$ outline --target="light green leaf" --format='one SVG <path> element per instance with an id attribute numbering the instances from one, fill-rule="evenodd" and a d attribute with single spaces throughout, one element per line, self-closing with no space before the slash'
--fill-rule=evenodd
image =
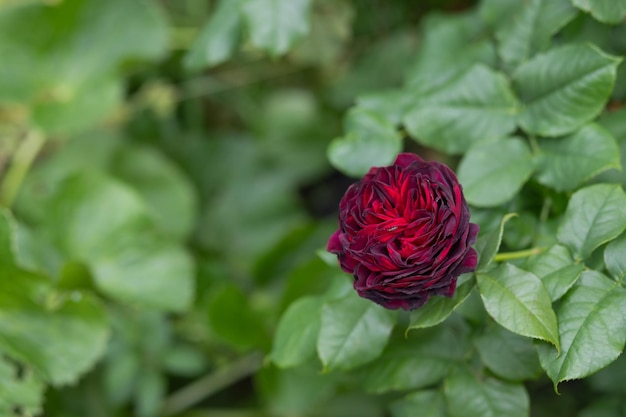
<path id="1" fill-rule="evenodd" d="M 576 16 L 576 9 L 572 7 L 568 0 L 532 0 L 528 2 L 519 2 L 517 12 L 512 14 L 511 18 L 495 33 L 499 44 L 498 52 L 504 63 L 510 67 L 515 67 L 525 61 L 536 53 L 545 49 L 549 44 L 551 37 Z"/>
<path id="2" fill-rule="evenodd" d="M 195 189 L 189 180 L 179 168 L 154 148 L 135 146 L 124 146 L 113 156 L 111 171 L 118 177 L 128 184 L 132 185 L 134 190 L 140 194 L 147 206 L 154 214 L 157 224 L 162 231 L 178 240 L 184 240 L 192 230 L 198 209 L 198 203 Z"/>
<path id="3" fill-rule="evenodd" d="M 377 115 L 391 124 L 394 125 L 400 124 L 407 108 L 413 99 L 412 95 L 403 90 L 387 90 L 383 91 L 370 93 L 360 95 L 357 99 L 357 108 L 365 110 Z"/>
<path id="4" fill-rule="evenodd" d="M 564 267 L 542 277 L 541 278 L 553 302 L 561 298 L 577 281 L 585 268 L 584 264 L 580 263 L 575 264 L 570 264 Z"/>
<path id="5" fill-rule="evenodd" d="M 391 164 L 396 156 L 402 149 L 402 139 L 393 125 L 379 116 L 369 111 L 356 108 L 347 114 L 345 122 L 345 137 L 333 140 L 328 148 L 328 157 L 332 165 L 348 175 L 355 177 L 360 177 L 367 173 L 372 166 L 386 166 Z"/>
<path id="6" fill-rule="evenodd" d="M 533 165 L 532 156 L 527 144 L 519 138 L 508 138 L 492 141 L 482 142 L 470 147 L 459 166 L 458 172 L 459 180 L 463 187 L 465 197 L 470 204 L 480 207 L 490 207 L 499 205 L 508 201 L 518 192 L 533 172 Z"/>
<path id="7" fill-rule="evenodd" d="M 407 339 L 391 343 L 379 358 L 357 371 L 357 377 L 368 392 L 376 393 L 423 388 L 434 384 L 442 380 L 454 365 L 463 362 L 465 355 L 472 349 L 468 339 L 468 331 L 461 319 L 451 323 L 447 322 L 443 325 L 413 332 Z"/>
<path id="8" fill-rule="evenodd" d="M 626 274 L 626 234 L 623 234 L 608 244 L 604 251 L 604 262 L 609 273 L 616 279 L 621 281 Z"/>
<path id="9" fill-rule="evenodd" d="M 587 259 L 595 248 L 619 236 L 626 227 L 626 196 L 620 185 L 598 184 L 581 189 L 572 195 L 557 234 L 559 242 L 569 248 L 577 260 Z"/>
<path id="10" fill-rule="evenodd" d="M 521 127 L 530 134 L 546 136 L 557 136 L 571 133 L 596 117 L 602 110 L 611 92 L 616 76 L 616 69 L 622 59 L 607 54 L 591 44 L 574 44 L 551 49 L 546 53 L 538 55 L 520 66 L 513 75 L 513 84 L 524 106 L 518 120 Z"/>
<path id="11" fill-rule="evenodd" d="M 286 53 L 297 40 L 309 32 L 309 18 L 310 0 L 248 0 L 243 4 L 242 8 L 250 33 L 250 37 L 252 44 L 267 51 L 273 55 L 280 55 Z"/>
<path id="12" fill-rule="evenodd" d="M 449 417 L 525 417 L 529 415 L 530 407 L 528 395 L 522 384 L 506 382 L 490 377 L 477 377 L 464 368 L 459 368 L 457 372 L 447 378 L 444 385 L 444 392 Z"/>
<path id="13" fill-rule="evenodd" d="M 626 321 L 623 313 L 626 309 L 626 290 L 617 283 L 596 271 L 585 271 L 577 284 L 562 301 L 557 311 L 561 344 L 560 355 L 550 346 L 543 344 L 537 345 L 541 364 L 556 387 L 560 382 L 585 377 L 603 368 L 616 359 L 623 350 L 626 339 L 625 327 Z"/>
<path id="14" fill-rule="evenodd" d="M 536 350 L 531 339 L 525 338 L 510 332 L 499 325 L 488 326 L 484 333 L 474 339 L 475 344 L 482 361 L 488 369 L 496 375 L 507 380 L 520 381 L 537 377 L 540 373 L 541 369 Z"/>
<path id="15" fill-rule="evenodd" d="M 41 380 L 34 374 L 32 370 L 22 364 L 15 363 L 6 357 L 0 357 L 0 415 L 10 417 L 20 417 L 25 414 L 28 415 L 40 415 L 44 398 L 44 386 Z M 18 410 L 22 410 L 20 414 Z"/>
<path id="16" fill-rule="evenodd" d="M 84 261 L 92 270 L 96 285 L 106 294 L 126 302 L 137 302 L 145 305 L 168 310 L 181 310 L 190 304 L 193 293 L 193 263 L 189 254 L 180 246 L 165 240 L 159 235 L 146 207 L 140 197 L 123 184 L 101 174 L 85 171 L 68 177 L 54 195 L 44 220 L 47 231 L 57 245 L 67 256 Z"/>
<path id="17" fill-rule="evenodd" d="M 416 98 L 416 102 L 404 117 L 404 123 L 409 133 L 421 144 L 449 153 L 456 154 L 464 152 L 474 143 L 487 138 L 498 138 L 506 136 L 514 130 L 518 104 L 504 75 L 496 72 L 483 65 L 479 64 L 455 79 L 447 83 L 439 89 Z"/>
<path id="18" fill-rule="evenodd" d="M 410 322 L 406 332 L 407 335 L 410 330 L 435 326 L 447 319 L 458 306 L 462 304 L 469 295 L 471 291 L 475 286 L 475 282 L 470 274 L 466 274 L 460 277 L 453 297 L 448 297 L 441 295 L 431 297 L 426 304 L 410 313 Z"/>
<path id="19" fill-rule="evenodd" d="M 0 212 L 0 346 L 12 357 L 28 365 L 44 379 L 56 386 L 72 383 L 82 374 L 94 365 L 95 361 L 103 354 L 108 336 L 108 323 L 106 315 L 100 304 L 91 296 L 75 291 L 71 293 L 57 292 L 52 289 L 50 280 L 17 267 L 12 253 L 14 228 L 7 212 Z"/>
<path id="20" fill-rule="evenodd" d="M 507 221 L 518 215 L 516 213 L 510 213 L 503 216 L 498 227 L 491 231 L 486 235 L 480 236 L 474 247 L 478 253 L 479 258 L 476 270 L 478 272 L 486 270 L 491 264 L 500 247 L 503 235 L 504 227 Z"/>
<path id="21" fill-rule="evenodd" d="M 596 19 L 601 22 L 609 24 L 616 24 L 623 23 L 626 13 L 626 0 L 570 0 L 572 4 L 580 9 L 589 13 Z"/>
<path id="22" fill-rule="evenodd" d="M 325 303 L 322 308 L 321 327 L 317 343 L 317 350 L 325 370 L 344 369 L 349 369 L 368 362 L 379 356 L 386 344 L 396 319 L 396 314 L 368 300 L 359 297 L 352 292 L 345 297 Z"/>
<path id="23" fill-rule="evenodd" d="M 476 274 L 479 291 L 487 311 L 494 320 L 507 329 L 519 335 L 536 338 L 551 343 L 559 350 L 559 343 L 557 322 L 555 314 L 552 309 L 550 296 L 539 278 L 533 274 L 522 270 L 510 264 L 503 264 L 498 268 L 487 273 Z"/>
<path id="24" fill-rule="evenodd" d="M 193 71 L 214 66 L 219 64 L 229 59 L 233 53 L 238 43 L 241 27 L 241 14 L 240 9 L 242 2 L 241 0 L 221 0 L 198 36 L 185 56 L 183 61 L 186 68 Z"/>
<path id="25" fill-rule="evenodd" d="M 419 417 L 446 417 L 445 401 L 442 391 L 425 390 L 414 392 L 399 400 L 394 401 L 390 406 L 390 409 L 392 417 L 415 417 L 416 410 L 419 410 Z"/>
<path id="26" fill-rule="evenodd" d="M 539 141 L 540 152 L 537 158 L 538 171 L 537 176 L 538 181 L 559 191 L 568 191 L 576 188 L 585 181 L 602 172 L 611 168 L 621 169 L 621 165 L 618 145 L 613 137 L 607 130 L 596 124 L 588 124 L 572 134 L 563 138 L 555 139 L 547 139 Z"/>
<path id="27" fill-rule="evenodd" d="M 322 299 L 318 297 L 303 297 L 290 305 L 281 318 L 278 324 L 274 338 L 274 343 L 270 355 L 273 361 L 280 367 L 286 367 L 298 365 L 310 358 L 315 353 L 316 347 L 316 343 L 321 324 L 320 319 L 320 315 L 322 304 Z"/>

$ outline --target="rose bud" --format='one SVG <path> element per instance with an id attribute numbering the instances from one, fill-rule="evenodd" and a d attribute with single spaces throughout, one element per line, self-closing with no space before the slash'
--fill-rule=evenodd
<path id="1" fill-rule="evenodd" d="M 471 246 L 475 241 L 479 229 L 478 225 L 470 223 L 470 214 L 459 183 L 453 171 L 440 162 L 426 162 L 416 155 L 402 152 L 396 159 L 393 165 L 386 167 L 374 167 L 358 182 L 350 186 L 341 200 L 339 208 L 339 230 L 332 234 L 327 245 L 327 251 L 337 255 L 342 269 L 354 275 L 354 287 L 360 296 L 371 300 L 389 309 L 413 310 L 421 306 L 433 295 L 453 296 L 459 275 L 473 271 L 477 263 L 477 253 Z"/>

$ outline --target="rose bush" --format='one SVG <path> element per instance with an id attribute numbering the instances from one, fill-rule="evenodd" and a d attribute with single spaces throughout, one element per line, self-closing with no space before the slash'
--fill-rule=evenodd
<path id="1" fill-rule="evenodd" d="M 337 255 L 342 269 L 354 275 L 354 287 L 361 297 L 367 298 L 387 308 L 411 310 L 420 307 L 433 295 L 453 296 L 458 275 L 473 271 L 477 262 L 477 253 L 471 246 L 477 237 L 479 226 L 469 222 L 470 216 L 460 185 L 454 173 L 446 166 L 438 162 L 426 162 L 414 153 L 399 154 L 392 166 L 372 168 L 363 179 L 349 187 L 340 203 L 339 229 L 331 235 L 327 247 L 328 251 Z"/>

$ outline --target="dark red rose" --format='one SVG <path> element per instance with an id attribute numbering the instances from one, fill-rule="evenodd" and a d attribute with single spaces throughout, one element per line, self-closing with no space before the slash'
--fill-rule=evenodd
<path id="1" fill-rule="evenodd" d="M 358 294 L 387 308 L 411 310 L 420 307 L 433 295 L 444 295 L 450 297 L 454 294 L 458 275 L 475 270 L 478 255 L 471 246 L 475 240 L 479 229 L 478 225 L 470 223 L 470 214 L 456 176 L 447 166 L 437 162 L 426 162 L 415 154 L 403 153 L 398 156 L 392 166 L 373 168 L 358 182 L 350 186 L 340 202 L 339 229 L 331 235 L 326 250 L 337 255 L 342 269 L 354 275 L 354 287 Z"/>

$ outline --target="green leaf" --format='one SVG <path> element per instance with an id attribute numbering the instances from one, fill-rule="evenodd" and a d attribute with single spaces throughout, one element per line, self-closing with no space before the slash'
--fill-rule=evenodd
<path id="1" fill-rule="evenodd" d="M 410 313 L 410 322 L 406 331 L 406 335 L 411 330 L 435 326 L 447 319 L 458 306 L 462 304 L 469 295 L 471 291 L 475 286 L 475 282 L 469 274 L 459 277 L 459 281 L 453 297 L 439 296 L 432 296 L 425 305 L 415 310 Z"/>
<path id="2" fill-rule="evenodd" d="M 273 361 L 280 367 L 286 367 L 298 365 L 310 358 L 315 352 L 317 339 L 321 325 L 320 316 L 323 300 L 318 297 L 303 297 L 290 305 L 281 318 L 278 324 L 274 338 L 274 343 L 270 355 Z"/>
<path id="3" fill-rule="evenodd" d="M 321 327 L 317 343 L 317 350 L 325 370 L 344 369 L 350 369 L 368 362 L 379 356 L 386 344 L 396 319 L 396 314 L 368 300 L 359 297 L 352 291 L 345 297 L 325 303 L 322 308 L 321 321 Z"/>
<path id="4" fill-rule="evenodd" d="M 123 62 L 132 59 L 150 59 L 160 57 L 167 49 L 167 25 L 160 9 L 150 2 L 115 0 L 103 2 L 96 0 L 67 0 L 54 5 L 47 5 L 35 2 L 9 8 L 0 15 L 0 55 L 6 64 L 0 67 L 0 94 L 5 102 L 28 106 L 34 124 L 53 134 L 74 133 L 89 127 L 106 116 L 119 101 L 121 94 L 121 81 L 117 73 Z"/>
<path id="5" fill-rule="evenodd" d="M 40 415 L 44 398 L 44 385 L 31 369 L 25 368 L 23 364 L 19 364 L 12 361 L 6 357 L 0 357 L 0 414 L 9 417 L 19 417 L 23 415 Z"/>
<path id="6" fill-rule="evenodd" d="M 394 401 L 390 406 L 391 417 L 414 417 L 417 409 L 420 417 L 446 417 L 445 399 L 441 391 L 428 390 L 414 392 L 399 400 Z"/>
<path id="7" fill-rule="evenodd" d="M 554 245 L 548 250 L 536 256 L 529 258 L 527 263 L 524 268 L 539 277 L 543 282 L 553 302 L 561 298 L 576 282 L 584 269 L 583 263 L 574 263 L 571 255 L 568 249 L 560 245 Z"/>
<path id="8" fill-rule="evenodd" d="M 97 287 L 108 295 L 125 302 L 137 302 L 145 305 L 168 310 L 181 310 L 190 304 L 193 293 L 193 265 L 191 257 L 182 247 L 165 240 L 159 235 L 146 207 L 138 195 L 126 186 L 103 175 L 92 172 L 82 172 L 71 176 L 62 184 L 52 198 L 45 219 L 46 230 L 61 249 L 70 257 L 81 260 L 91 268 Z"/>
<path id="9" fill-rule="evenodd" d="M 360 177 L 367 173 L 372 166 L 386 166 L 391 164 L 396 156 L 402 149 L 402 139 L 392 124 L 372 112 L 356 108 L 349 112 L 345 121 L 345 137 L 333 140 L 328 148 L 328 157 L 332 165 L 348 175 L 355 177 Z"/>
<path id="10" fill-rule="evenodd" d="M 245 349 L 252 347 L 264 347 L 266 340 L 266 336 L 263 323 L 260 318 L 251 308 L 248 300 L 245 294 L 236 285 L 232 284 L 224 287 L 214 294 L 214 296 L 210 299 L 208 307 L 208 316 L 211 329 L 219 336 L 233 345 L 240 348 Z"/>
<path id="11" fill-rule="evenodd" d="M 297 40 L 309 32 L 309 18 L 310 0 L 248 0 L 242 5 L 242 10 L 247 22 L 250 33 L 250 38 L 253 45 L 267 51 L 273 55 L 280 55 L 286 53 Z"/>
<path id="12" fill-rule="evenodd" d="M 506 382 L 490 377 L 477 377 L 464 368 L 459 368 L 457 372 L 447 378 L 444 385 L 444 392 L 449 417 L 527 417 L 529 413 L 529 400 L 527 392 L 522 384 Z"/>
<path id="13" fill-rule="evenodd" d="M 459 166 L 458 172 L 459 180 L 463 187 L 465 197 L 470 204 L 479 207 L 490 207 L 499 205 L 510 200 L 521 188 L 531 175 L 533 170 L 532 156 L 527 144 L 519 138 L 508 138 L 499 140 L 482 142 L 470 147 Z"/>
<path id="14" fill-rule="evenodd" d="M 424 95 L 416 97 L 415 105 L 408 111 L 403 120 L 408 132 L 420 143 L 447 153 L 456 154 L 464 152 L 474 143 L 487 138 L 501 138 L 514 131 L 518 103 L 504 75 L 479 64 L 444 85 L 439 89 Z"/>
<path id="15" fill-rule="evenodd" d="M 433 13 L 425 17 L 422 24 L 422 38 L 420 42 L 418 57 L 415 65 L 408 70 L 406 77 L 408 90 L 417 98 L 442 88 L 476 64 L 482 63 L 488 66 L 496 66 L 497 58 L 494 45 L 485 35 L 484 22 L 477 13 L 473 12 L 465 13 L 443 14 Z"/>
<path id="16" fill-rule="evenodd" d="M 537 158 L 538 171 L 537 178 L 540 183 L 551 187 L 558 191 L 568 191 L 576 188 L 582 183 L 598 174 L 611 168 L 621 169 L 621 165 L 618 145 L 613 137 L 607 130 L 596 124 L 588 124 L 572 134 L 563 138 L 555 139 L 547 139 L 539 141 L 539 148 L 540 152 Z"/>
<path id="17" fill-rule="evenodd" d="M 360 95 L 357 99 L 357 108 L 365 110 L 377 115 L 391 124 L 395 125 L 400 124 L 407 108 L 413 99 L 412 95 L 403 90 L 387 90 L 383 91 L 370 93 Z"/>
<path id="18" fill-rule="evenodd" d="M 621 281 L 626 274 L 626 234 L 623 234 L 608 244 L 605 249 L 603 254 L 606 267 L 609 273 L 617 280 Z"/>
<path id="19" fill-rule="evenodd" d="M 552 309 L 550 296 L 539 278 L 533 274 L 522 270 L 510 264 L 504 264 L 498 268 L 487 273 L 477 273 L 477 282 L 481 297 L 488 313 L 494 320 L 507 329 L 520 335 L 547 341 L 559 349 L 559 343 L 557 322 L 555 314 Z"/>
<path id="20" fill-rule="evenodd" d="M 482 361 L 488 369 L 496 375 L 506 380 L 519 381 L 535 378 L 541 373 L 541 369 L 536 350 L 531 339 L 525 338 L 510 332 L 499 325 L 488 326 L 484 333 L 474 339 L 475 344 Z"/>
<path id="21" fill-rule="evenodd" d="M 581 189 L 572 195 L 557 234 L 559 242 L 569 248 L 577 260 L 587 259 L 595 248 L 619 236 L 626 227 L 626 196 L 620 185 L 598 184 Z"/>
<path id="22" fill-rule="evenodd" d="M 538 55 L 520 66 L 513 75 L 513 84 L 524 106 L 518 120 L 519 125 L 528 133 L 546 136 L 557 136 L 571 133 L 596 117 L 602 110 L 611 92 L 616 76 L 616 69 L 622 59 L 607 54 L 589 44 L 574 44 L 551 49 L 545 53 Z"/>
<path id="23" fill-rule="evenodd" d="M 413 332 L 408 339 L 391 343 L 378 359 L 357 371 L 357 377 L 368 392 L 377 393 L 393 391 L 423 388 L 434 384 L 442 380 L 454 365 L 462 362 L 471 348 L 468 338 L 468 330 L 462 321 L 458 321 Z"/>
<path id="24" fill-rule="evenodd" d="M 113 158 L 111 170 L 118 177 L 128 184 L 132 185 L 134 190 L 140 194 L 147 206 L 154 214 L 159 228 L 169 235 L 177 239 L 182 240 L 188 236 L 192 229 L 196 218 L 198 201 L 195 190 L 187 177 L 171 162 L 154 148 L 135 146 L 125 146 L 118 151 Z"/>
<path id="25" fill-rule="evenodd" d="M 576 16 L 576 11 L 567 0 L 532 0 L 528 2 L 520 2 L 517 11 L 495 34 L 499 44 L 498 52 L 504 63 L 510 67 L 515 67 L 533 56 L 536 52 L 543 51 L 549 44 L 551 37 Z"/>
<path id="26" fill-rule="evenodd" d="M 166 393 L 166 386 L 167 382 L 165 377 L 159 370 L 149 368 L 140 373 L 137 383 L 134 401 L 135 405 L 135 412 L 137 417 L 152 417 L 158 415 L 162 405 L 162 401 Z"/>
<path id="27" fill-rule="evenodd" d="M 183 61 L 186 68 L 193 71 L 214 66 L 219 64 L 229 59 L 233 53 L 238 43 L 241 27 L 241 14 L 240 9 L 242 2 L 241 0 L 221 0 L 200 33 L 198 37 L 191 46 Z"/>
<path id="28" fill-rule="evenodd" d="M 503 216 L 498 227 L 491 231 L 486 235 L 479 237 L 474 247 L 478 253 L 479 258 L 476 269 L 478 272 L 486 270 L 491 264 L 500 247 L 503 235 L 504 227 L 507 221 L 518 215 L 516 213 L 510 213 Z"/>
<path id="29" fill-rule="evenodd" d="M 574 6 L 582 10 L 591 14 L 596 19 L 601 22 L 609 24 L 616 24 L 623 23 L 626 13 L 626 0 L 570 0 Z"/>
<path id="30" fill-rule="evenodd" d="M 44 379 L 56 386 L 75 382 L 79 376 L 93 366 L 96 360 L 103 354 L 108 336 L 108 321 L 105 313 L 100 304 L 91 296 L 75 291 L 71 293 L 57 292 L 52 289 L 49 280 L 19 268 L 16 264 L 12 253 L 13 227 L 8 213 L 0 211 L 0 342 L 3 350 L 11 356 L 33 368 Z"/>
<path id="31" fill-rule="evenodd" d="M 585 377 L 603 368 L 615 360 L 623 350 L 626 339 L 626 333 L 623 331 L 626 325 L 626 320 L 623 313 L 626 309 L 626 290 L 616 283 L 597 271 L 585 271 L 577 284 L 562 301 L 557 311 L 561 344 L 560 355 L 551 347 L 544 344 L 537 345 L 541 364 L 556 387 L 560 382 Z"/>

